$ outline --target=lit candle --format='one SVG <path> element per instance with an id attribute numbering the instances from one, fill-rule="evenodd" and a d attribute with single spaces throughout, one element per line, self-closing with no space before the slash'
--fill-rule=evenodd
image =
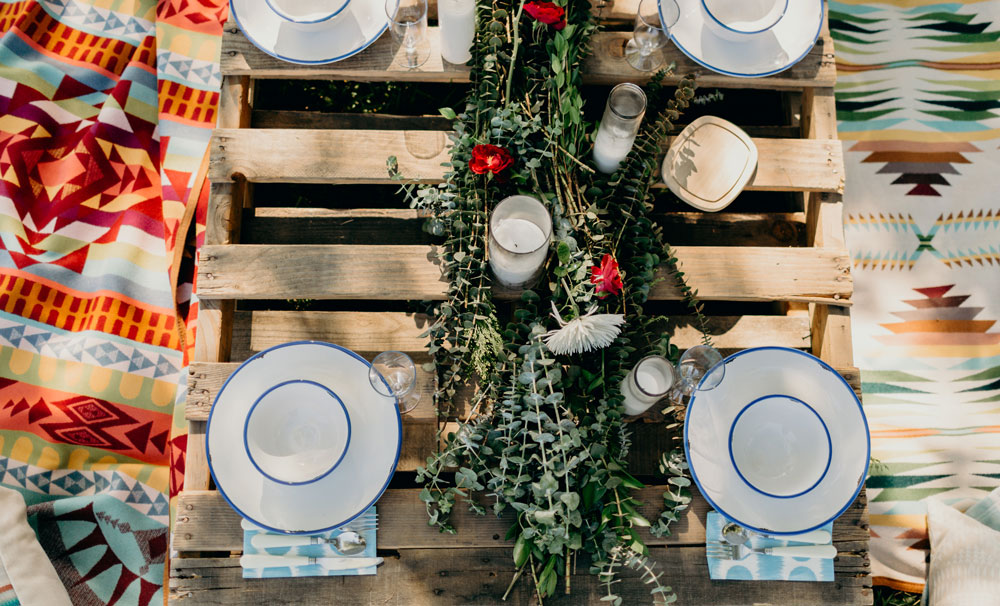
<path id="1" fill-rule="evenodd" d="M 446 61 L 456 64 L 464 64 L 471 59 L 470 48 L 474 39 L 476 0 L 438 0 L 438 18 L 440 31 L 441 49 L 441 55 Z"/>
<path id="2" fill-rule="evenodd" d="M 638 362 L 622 382 L 621 391 L 624 398 L 624 410 L 627 415 L 637 415 L 642 413 L 667 395 L 674 385 L 676 378 L 674 368 L 667 359 L 660 356 L 647 356 Z"/>
<path id="3" fill-rule="evenodd" d="M 548 245 L 551 234 L 551 217 L 542 203 L 533 197 L 519 195 L 506 198 L 497 205 L 490 218 L 489 259 L 490 266 L 498 282 L 507 287 L 524 287 L 530 285 L 538 276 L 548 254 Z"/>
<path id="4" fill-rule="evenodd" d="M 609 174 L 615 172 L 631 150 L 646 108 L 646 98 L 641 88 L 631 83 L 622 83 L 613 88 L 608 98 L 606 108 L 595 141 L 593 152 L 594 161 L 599 171 Z"/>

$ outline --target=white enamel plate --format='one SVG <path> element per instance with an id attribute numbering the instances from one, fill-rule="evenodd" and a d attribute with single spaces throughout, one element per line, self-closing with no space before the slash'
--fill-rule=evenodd
<path id="1" fill-rule="evenodd" d="M 343 525 L 369 509 L 386 489 L 398 462 L 401 444 L 401 422 L 395 399 L 378 394 L 368 381 L 369 363 L 355 353 L 335 345 L 319 342 L 295 342 L 274 347 L 252 356 L 233 373 L 217 395 L 209 417 L 206 440 L 208 462 L 214 482 L 225 499 L 242 517 L 267 530 L 295 534 L 324 532 Z M 280 435 L 270 435 L 268 427 L 291 427 L 308 435 L 293 436 L 301 442 L 312 440 L 313 450 L 287 458 L 287 445 Z M 298 423 L 298 417 L 308 417 L 322 438 L 317 441 L 308 423 Z"/>
<path id="2" fill-rule="evenodd" d="M 859 494 L 867 473 L 870 455 L 870 439 L 867 421 L 854 391 L 838 373 L 816 357 L 799 350 L 775 347 L 760 347 L 736 353 L 726 359 L 724 380 L 714 390 L 696 391 L 688 407 L 684 431 L 686 453 L 694 481 L 705 498 L 721 514 L 747 528 L 769 534 L 796 534 L 816 529 L 840 516 Z"/>
<path id="3" fill-rule="evenodd" d="M 249 41 L 266 53 L 279 59 L 298 64 L 321 64 L 335 62 L 349 57 L 367 48 L 386 30 L 389 21 L 382 0 L 351 0 L 332 17 L 309 24 L 297 24 L 283 19 L 262 0 L 230 0 L 231 14 Z"/>
<path id="4" fill-rule="evenodd" d="M 694 61 L 707 68 L 726 75 L 741 77 L 761 77 L 775 74 L 787 69 L 804 58 L 813 47 L 820 34 L 824 13 L 823 0 L 790 0 L 780 19 L 772 27 L 752 34 L 728 35 L 713 21 L 703 5 L 703 0 L 676 0 L 680 10 L 680 18 L 670 30 L 671 38 L 680 50 Z M 665 10 L 671 10 L 673 0 L 660 0 L 661 18 Z"/>

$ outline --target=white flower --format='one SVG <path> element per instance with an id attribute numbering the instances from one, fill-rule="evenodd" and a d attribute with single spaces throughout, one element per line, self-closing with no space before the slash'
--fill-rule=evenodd
<path id="1" fill-rule="evenodd" d="M 587 313 L 568 322 L 563 321 L 553 302 L 553 314 L 561 328 L 549 332 L 544 335 L 543 339 L 550 351 L 557 355 L 582 353 L 606 347 L 611 344 L 618 335 L 625 320 L 624 315 L 620 314 L 595 314 L 597 307 L 592 307 Z"/>

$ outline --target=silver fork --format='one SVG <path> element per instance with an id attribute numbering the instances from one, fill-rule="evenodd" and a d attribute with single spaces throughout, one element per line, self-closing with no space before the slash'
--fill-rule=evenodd
<path id="1" fill-rule="evenodd" d="M 782 546 L 762 548 L 752 548 L 745 545 L 734 545 L 723 542 L 709 541 L 706 544 L 706 553 L 709 558 L 723 560 L 742 560 L 753 554 L 811 558 L 832 559 L 837 556 L 837 550 L 835 546 L 831 545 Z"/>

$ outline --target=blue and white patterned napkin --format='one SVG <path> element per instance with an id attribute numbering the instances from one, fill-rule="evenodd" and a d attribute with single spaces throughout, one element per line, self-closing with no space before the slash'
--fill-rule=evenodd
<path id="1" fill-rule="evenodd" d="M 832 559 L 806 558 L 753 554 L 742 560 L 731 561 L 708 558 L 709 575 L 712 580 L 777 580 L 800 581 L 834 581 L 834 568 Z M 708 541 L 723 541 L 722 529 L 728 521 L 715 511 L 707 513 L 706 526 L 706 537 Z M 758 548 L 810 544 L 757 536 L 751 536 L 747 545 L 754 548 Z M 832 533 L 832 522 L 821 528 Z"/>
<path id="2" fill-rule="evenodd" d="M 244 555 L 260 554 L 275 555 L 287 555 L 313 557 L 334 557 L 346 559 L 357 558 L 372 558 L 376 556 L 376 529 L 360 532 L 366 542 L 366 547 L 362 552 L 348 556 L 341 556 L 334 550 L 332 545 L 324 543 L 313 545 L 279 548 L 258 549 L 252 545 L 252 537 L 266 532 L 262 530 L 244 530 L 244 538 L 243 551 Z M 319 565 L 308 565 L 306 566 L 293 566 L 258 568 L 243 568 L 243 578 L 276 578 L 330 576 L 355 576 L 376 574 L 376 566 L 338 570 L 329 570 Z M 316 535 L 326 538 L 333 538 L 340 534 L 341 530 L 335 530 Z M 362 516 L 376 513 L 374 505 Z"/>

